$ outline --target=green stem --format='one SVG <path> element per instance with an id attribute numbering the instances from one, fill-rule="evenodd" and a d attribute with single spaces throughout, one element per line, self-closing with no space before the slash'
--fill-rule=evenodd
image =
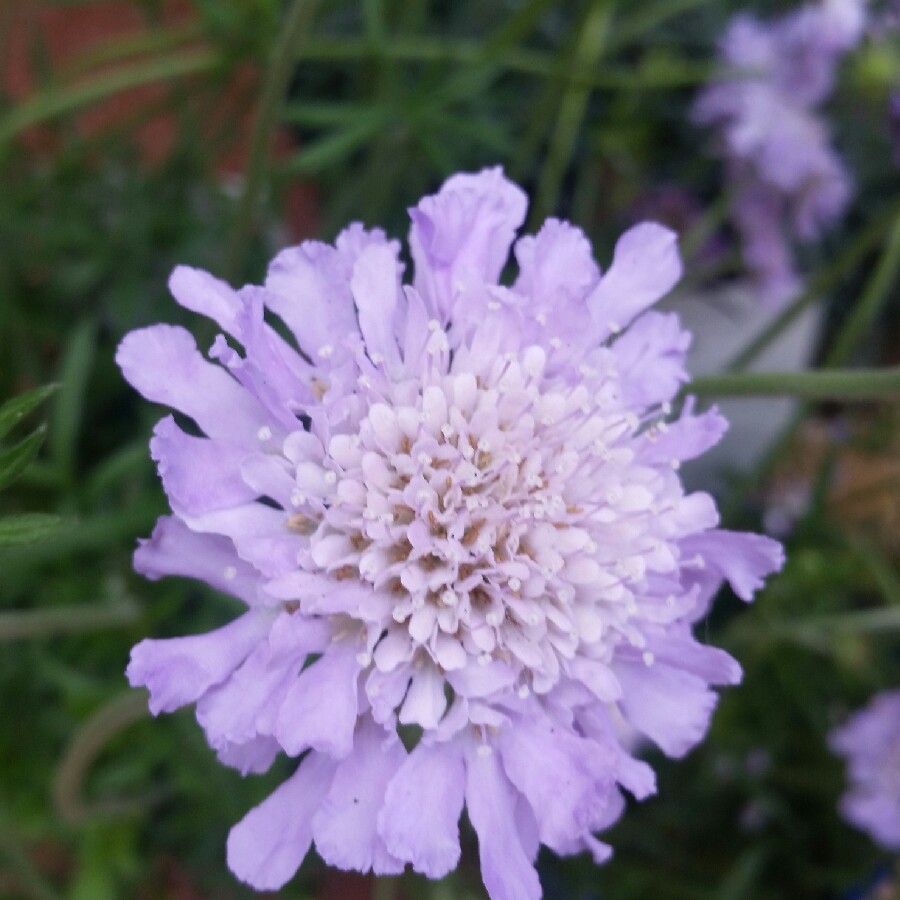
<path id="1" fill-rule="evenodd" d="M 259 197 L 265 182 L 271 139 L 277 127 L 288 84 L 301 48 L 308 34 L 317 6 L 317 0 L 294 0 L 284 21 L 278 41 L 273 50 L 263 86 L 257 116 L 252 134 L 246 173 L 235 221 L 226 249 L 225 268 L 228 279 L 234 279 L 240 274 L 245 257 L 247 242 L 252 231 Z"/>
<path id="2" fill-rule="evenodd" d="M 590 87 L 578 84 L 572 79 L 563 94 L 544 165 L 541 172 L 531 213 L 531 222 L 534 226 L 556 210 L 562 180 L 569 165 L 577 138 L 582 126 L 591 92 Z M 604 4 L 591 8 L 582 25 L 575 50 L 574 70 L 591 70 L 597 66 L 604 49 L 612 15 L 612 5 Z"/>
<path id="3" fill-rule="evenodd" d="M 754 372 L 726 373 L 697 378 L 684 388 L 683 392 L 703 396 L 751 397 L 756 396 L 783 397 L 799 397 L 809 400 L 880 400 L 900 397 L 900 366 L 876 369 L 822 370 L 807 372 Z"/>
<path id="4" fill-rule="evenodd" d="M 672 68 L 664 70 L 642 67 L 607 67 L 598 72 L 588 66 L 560 66 L 556 57 L 542 51 L 523 48 L 492 55 L 485 43 L 465 40 L 450 40 L 425 36 L 394 38 L 385 42 L 378 51 L 383 58 L 394 61 L 418 63 L 453 63 L 463 65 L 491 64 L 510 72 L 531 76 L 544 80 L 564 80 L 578 86 L 594 89 L 618 90 L 625 88 L 667 89 L 700 85 L 715 79 L 744 77 L 742 72 L 722 69 L 710 64 L 684 60 L 671 60 Z M 309 62 L 357 62 L 369 60 L 376 53 L 368 41 L 355 38 L 332 38 L 322 37 L 304 51 L 304 59 Z"/>
<path id="5" fill-rule="evenodd" d="M 75 634 L 131 625 L 140 618 L 140 611 L 134 604 L 126 602 L 114 607 L 100 607 L 92 605 L 83 605 L 53 609 L 0 612 L 0 642 L 33 638 L 45 638 L 63 634 Z"/>
<path id="6" fill-rule="evenodd" d="M 765 351 L 767 347 L 798 319 L 806 309 L 825 294 L 849 271 L 859 264 L 882 238 L 886 227 L 897 215 L 897 209 L 892 209 L 889 214 L 881 215 L 856 236 L 845 250 L 830 264 L 819 270 L 812 278 L 807 289 L 778 315 L 770 324 L 733 358 L 726 368 L 735 371 L 746 369 Z"/>
<path id="7" fill-rule="evenodd" d="M 891 288 L 895 285 L 900 267 L 900 215 L 897 215 L 889 232 L 884 251 L 872 276 L 867 283 L 860 299 L 853 309 L 826 356 L 825 364 L 829 366 L 841 365 L 849 359 L 857 348 L 863 336 L 876 321 L 884 305 L 891 296 Z"/>
<path id="8" fill-rule="evenodd" d="M 111 73 L 106 73 L 90 82 L 69 87 L 54 86 L 38 93 L 16 107 L 0 119 L 0 146 L 7 143 L 28 128 L 78 110 L 119 92 L 144 85 L 208 71 L 218 62 L 216 56 L 207 50 L 194 53 L 143 63 Z"/>
<path id="9" fill-rule="evenodd" d="M 145 806 L 156 797 L 101 800 L 88 805 L 83 798 L 83 787 L 91 768 L 111 739 L 131 725 L 148 717 L 147 698 L 145 692 L 129 691 L 115 697 L 91 716 L 83 725 L 69 745 L 56 772 L 53 794 L 56 807 L 63 819 L 76 826 L 91 818 L 102 817 L 106 819 L 128 815 Z"/>

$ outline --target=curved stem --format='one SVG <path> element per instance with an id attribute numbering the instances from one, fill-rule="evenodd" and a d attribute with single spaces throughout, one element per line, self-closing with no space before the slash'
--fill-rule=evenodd
<path id="1" fill-rule="evenodd" d="M 70 824 L 79 824 L 90 818 L 100 816 L 108 818 L 131 814 L 146 805 L 148 798 L 130 798 L 126 800 L 108 800 L 86 803 L 82 794 L 83 785 L 92 766 L 111 739 L 126 728 L 148 716 L 146 693 L 129 691 L 115 697 L 90 717 L 69 745 L 57 770 L 53 791 L 54 803 L 61 816 Z"/>

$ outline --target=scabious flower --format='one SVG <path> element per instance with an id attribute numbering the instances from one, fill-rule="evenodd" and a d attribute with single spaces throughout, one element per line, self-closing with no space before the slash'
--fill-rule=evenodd
<path id="1" fill-rule="evenodd" d="M 455 176 L 411 211 L 412 284 L 403 284 L 398 243 L 353 224 L 331 246 L 311 241 L 284 251 L 272 261 L 264 285 L 235 290 L 202 271 L 178 267 L 169 285 L 181 305 L 210 317 L 223 329 L 206 362 L 184 329 L 160 324 L 126 335 L 116 357 L 128 381 L 147 397 L 192 418 L 204 437 L 183 430 L 170 415 L 159 422 L 150 446 L 173 510 L 136 552 L 135 568 L 151 578 L 177 574 L 202 580 L 244 601 L 246 613 L 206 635 L 140 642 L 133 650 L 127 677 L 149 689 L 154 714 L 195 702 L 197 719 L 221 761 L 246 773 L 264 771 L 281 752 L 301 760 L 293 775 L 231 830 L 227 850 L 233 873 L 258 889 L 275 889 L 291 878 L 313 842 L 325 862 L 346 869 L 396 874 L 408 864 L 433 879 L 452 871 L 460 856 L 458 821 L 464 805 L 477 834 L 483 878 L 493 900 L 536 898 L 542 893 L 533 863 L 540 843 L 563 855 L 589 851 L 602 862 L 611 850 L 594 836 L 621 815 L 624 789 L 640 800 L 655 791 L 653 770 L 630 754 L 618 736 L 628 725 L 677 757 L 701 741 L 717 698 L 710 686 L 737 683 L 741 670 L 731 657 L 691 636 L 724 577 L 746 601 L 783 559 L 780 546 L 766 537 L 720 530 L 712 497 L 683 491 L 676 469 L 720 439 L 726 424 L 714 410 L 697 414 L 690 403 L 672 421 L 670 403 L 686 377 L 683 360 L 689 341 L 675 315 L 647 311 L 681 276 L 675 234 L 656 224 L 640 224 L 619 239 L 610 269 L 602 276 L 579 229 L 556 219 L 514 244 L 520 274 L 510 288 L 498 280 L 527 207 L 524 193 L 495 169 Z"/>
<path id="2" fill-rule="evenodd" d="M 827 0 L 819 4 L 805 6 L 766 25 L 748 14 L 738 14 L 731 22 L 720 45 L 720 60 L 734 73 L 705 87 L 693 109 L 696 122 L 717 126 L 720 136 L 719 151 L 726 161 L 727 180 L 734 195 L 732 218 L 741 237 L 746 265 L 757 281 L 761 299 L 775 306 L 795 294 L 801 282 L 794 268 L 789 239 L 811 242 L 841 218 L 853 194 L 852 179 L 831 144 L 827 125 L 816 111 L 832 92 L 837 63 L 862 37 L 866 22 L 865 0 Z"/>
<path id="3" fill-rule="evenodd" d="M 845 724 L 831 732 L 830 741 L 832 749 L 846 759 L 849 789 L 841 799 L 840 808 L 842 814 L 851 824 L 868 833 L 875 842 L 888 850 L 900 851 L 900 689 L 877 694 L 866 707 L 852 715 Z"/>

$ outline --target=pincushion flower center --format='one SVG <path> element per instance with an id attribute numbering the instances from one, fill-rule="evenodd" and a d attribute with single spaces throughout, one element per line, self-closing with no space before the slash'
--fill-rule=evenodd
<path id="1" fill-rule="evenodd" d="M 433 373 L 412 389 L 408 383 L 377 385 L 355 433 L 335 434 L 327 445 L 323 468 L 334 489 L 311 540 L 311 562 L 340 580 L 362 580 L 390 599 L 387 627 L 397 640 L 406 635 L 445 669 L 463 666 L 472 654 L 486 665 L 496 656 L 555 680 L 561 658 L 572 658 L 582 641 L 595 642 L 627 633 L 627 620 L 636 611 L 629 585 L 643 579 L 647 561 L 640 555 L 619 553 L 604 536 L 613 521 L 639 534 L 651 528 L 655 485 L 652 471 L 631 466 L 633 453 L 627 445 L 640 425 L 635 417 L 613 409 L 618 382 L 614 371 L 585 373 L 585 381 L 575 387 L 545 375 L 546 354 L 533 346 L 518 355 L 509 354 L 480 376 L 468 371 Z"/>

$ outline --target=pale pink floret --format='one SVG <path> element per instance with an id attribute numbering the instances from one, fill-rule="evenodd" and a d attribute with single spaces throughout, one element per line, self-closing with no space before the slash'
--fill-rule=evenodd
<path id="1" fill-rule="evenodd" d="M 179 303 L 213 318 L 224 330 L 206 362 L 184 330 L 157 325 L 125 337 L 118 358 L 128 380 L 146 396 L 192 418 L 206 437 L 193 437 L 168 416 L 158 424 L 151 447 L 173 510 L 136 554 L 136 568 L 153 578 L 174 574 L 203 580 L 249 605 L 244 617 L 210 635 L 138 644 L 128 672 L 132 684 L 148 686 L 155 712 L 197 701 L 197 718 L 221 760 L 245 773 L 265 770 L 279 752 L 302 758 L 296 773 L 231 831 L 227 857 L 235 875 L 259 889 L 276 889 L 290 879 L 312 843 L 329 864 L 359 871 L 398 872 L 407 864 L 435 879 L 455 868 L 460 854 L 458 822 L 464 803 L 478 836 L 484 881 L 493 899 L 541 896 L 533 861 L 541 842 L 562 855 L 587 851 L 602 862 L 612 851 L 594 836 L 621 815 L 623 787 L 640 800 L 656 790 L 651 768 L 631 756 L 618 737 L 624 721 L 672 755 L 684 754 L 703 737 L 717 697 L 709 686 L 737 683 L 741 670 L 726 653 L 696 643 L 690 631 L 724 577 L 745 600 L 781 562 L 781 547 L 765 538 L 720 531 L 714 503 L 706 493 L 684 494 L 676 468 L 718 441 L 726 425 L 714 410 L 695 415 L 690 403 L 673 419 L 670 403 L 685 381 L 684 356 L 689 340 L 674 316 L 647 311 L 681 276 L 675 236 L 661 225 L 643 224 L 623 235 L 603 276 L 581 231 L 556 219 L 514 245 L 520 273 L 510 288 L 497 283 L 525 214 L 525 196 L 496 169 L 453 178 L 411 212 L 415 277 L 404 285 L 397 243 L 353 225 L 332 246 L 311 242 L 283 251 L 272 263 L 264 286 L 235 290 L 205 273 L 179 267 L 170 284 Z M 397 738 L 400 725 L 418 736 L 411 746 Z M 280 317 L 291 341 L 269 323 Z"/>

